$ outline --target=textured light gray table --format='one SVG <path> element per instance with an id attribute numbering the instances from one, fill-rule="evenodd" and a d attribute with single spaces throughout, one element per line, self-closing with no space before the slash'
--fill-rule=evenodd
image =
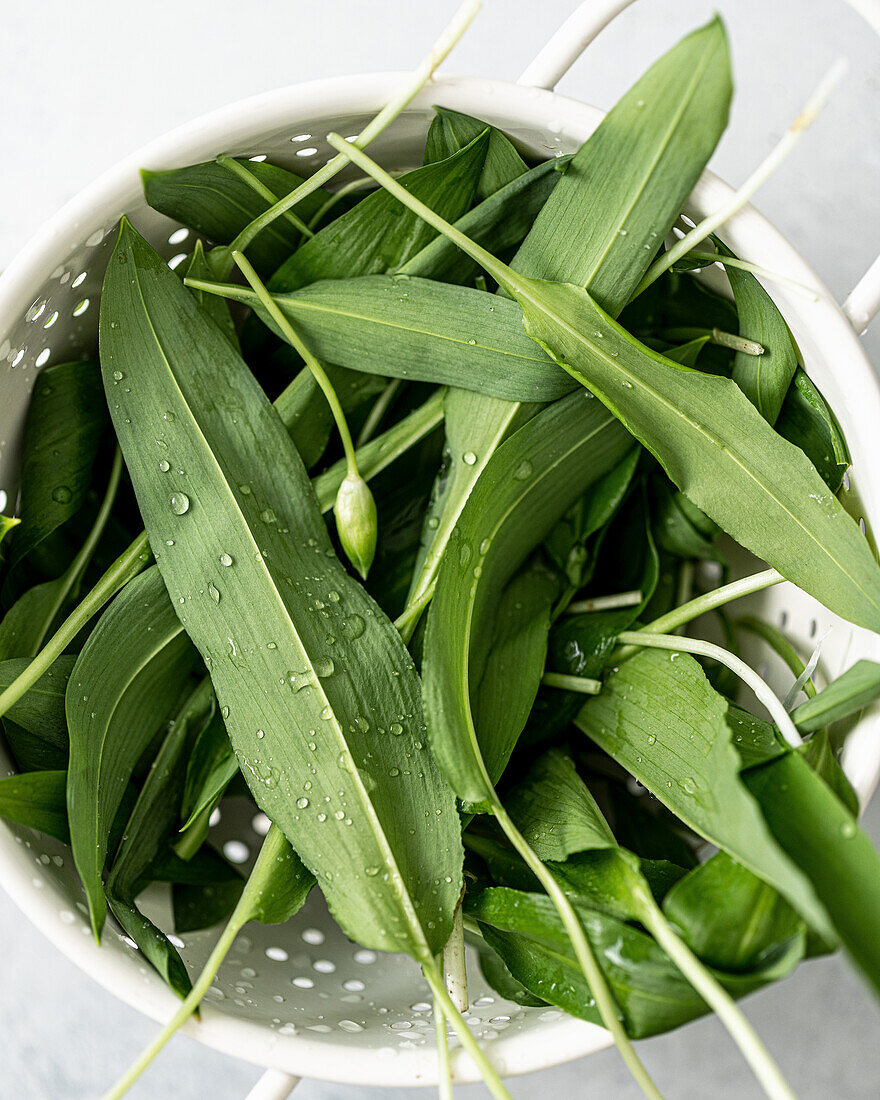
<path id="1" fill-rule="evenodd" d="M 0 265 L 6 264 L 46 216 L 106 167 L 154 136 L 211 108 L 282 84 L 351 72 L 408 68 L 417 60 L 454 8 L 457 0 L 250 0 L 156 0 L 144 5 L 125 0 L 43 0 L 29 4 L 4 4 L 0 59 L 0 132 L 6 152 L 0 182 Z M 712 164 L 731 183 L 740 183 L 796 114 L 808 93 L 837 56 L 851 59 L 850 75 L 811 134 L 756 200 L 840 298 L 844 296 L 880 248 L 880 43 L 841 0 L 718 0 L 731 34 L 738 89 L 730 128 Z M 52 948 L 0 891 L 0 1100 L 90 1100 L 100 1093 L 154 1033 L 154 1025 L 112 998 Z M 792 978 L 749 999 L 747 1009 L 800 1096 L 812 1100 L 864 1100 L 878 1096 L 878 1013 L 866 990 L 841 959 L 807 963 Z M 606 108 L 669 44 L 710 15 L 715 5 L 697 0 L 642 0 L 604 33 L 560 87 L 566 93 Z M 641 1045 L 643 1056 L 670 1098 L 758 1097 L 760 1091 L 721 1028 L 710 1019 Z M 576 0 L 487 0 L 484 10 L 448 69 L 514 79 L 543 41 L 573 8 Z M 244 1097 L 259 1071 L 179 1038 L 131 1093 L 138 1100 Z M 544 1096 L 629 1099 L 638 1095 L 614 1051 L 510 1083 L 517 1100 Z M 402 1099 L 424 1094 L 303 1082 L 296 1094 L 305 1100 Z M 880 840 L 880 799 L 865 816 L 870 834 Z M 880 364 L 880 321 L 866 342 Z M 464 1099 L 485 1094 L 473 1086 L 457 1090 Z"/>

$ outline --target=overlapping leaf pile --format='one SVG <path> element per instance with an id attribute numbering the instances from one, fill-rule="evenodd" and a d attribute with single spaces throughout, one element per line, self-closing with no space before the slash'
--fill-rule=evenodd
<path id="1" fill-rule="evenodd" d="M 438 106 L 421 167 L 382 188 L 315 193 L 256 237 L 246 254 L 269 288 L 229 281 L 228 246 L 251 220 L 302 182 L 280 166 L 227 160 L 143 177 L 149 204 L 191 229 L 192 260 L 174 273 L 125 220 L 104 280 L 98 359 L 49 366 L 39 374 L 27 427 L 18 526 L 6 535 L 0 644 L 0 712 L 19 775 L 0 781 L 0 815 L 70 843 L 98 937 L 109 911 L 181 997 L 192 985 L 178 948 L 137 907 L 150 883 L 172 883 L 176 932 L 251 919 L 286 920 L 316 883 L 344 932 L 368 948 L 410 953 L 438 991 L 438 962 L 460 902 L 488 981 L 520 1005 L 549 1004 L 605 1024 L 599 977 L 628 1036 L 655 1035 L 789 973 L 805 956 L 841 945 L 880 991 L 880 861 L 856 823 L 857 803 L 837 760 L 848 724 L 880 694 L 880 670 L 862 661 L 792 712 L 805 746 L 793 749 L 770 722 L 736 706 L 737 680 L 721 664 L 649 648 L 617 661 L 617 635 L 662 616 L 680 626 L 700 613 L 700 562 L 726 577 L 726 534 L 848 621 L 880 631 L 880 571 L 867 541 L 838 499 L 847 446 L 767 290 L 746 270 L 729 269 L 733 301 L 708 291 L 684 263 L 633 298 L 724 130 L 732 90 L 725 33 L 715 20 L 674 47 L 628 92 L 574 156 L 531 166 L 500 130 Z M 247 793 L 275 826 L 250 884 L 214 849 L 208 820 L 227 792 Z M 370 484 L 378 515 L 378 551 L 365 584 L 348 567 L 327 513 L 352 466 Z M 589 981 L 565 915 L 578 922 L 599 973 Z M 740 626 L 721 609 L 729 649 L 738 650 Z M 791 657 L 778 630 L 746 624 Z M 347 423 L 356 451 L 341 448 L 334 424 Z M 226 298 L 251 308 L 233 325 Z M 318 367 L 337 396 L 329 405 Z"/>

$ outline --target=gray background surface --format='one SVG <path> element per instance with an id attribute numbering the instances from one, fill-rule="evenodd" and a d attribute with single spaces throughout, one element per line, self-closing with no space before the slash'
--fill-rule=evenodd
<path id="1" fill-rule="evenodd" d="M 283 84 L 346 73 L 411 68 L 450 16 L 456 0 L 154 0 L 147 4 L 116 0 L 38 0 L 29 4 L 4 0 L 0 41 L 0 130 L 5 155 L 0 181 L 0 266 L 5 265 L 46 217 L 105 168 L 156 135 L 213 107 Z M 851 61 L 850 75 L 808 137 L 756 200 L 839 297 L 844 297 L 880 247 L 880 43 L 842 0 L 728 0 L 719 4 L 731 35 L 738 89 L 730 128 L 712 164 L 731 183 L 740 183 L 787 126 L 821 76 L 841 54 Z M 98 1096 L 154 1033 L 155 1026 L 99 988 L 48 944 L 0 891 L 0 1100 L 81 1100 Z M 747 1009 L 800 1096 L 814 1100 L 871 1098 L 878 1096 L 878 1013 L 863 986 L 839 958 L 810 962 L 782 984 L 749 998 Z M 662 50 L 711 14 L 715 5 L 701 0 L 643 0 L 609 27 L 559 87 L 566 93 L 607 108 Z M 719 1025 L 709 1019 L 641 1045 L 642 1055 L 669 1097 L 757 1097 L 761 1093 Z M 515 79 L 551 32 L 575 6 L 575 0 L 486 0 L 484 10 L 447 69 Z M 130 1095 L 140 1099 L 242 1098 L 259 1075 L 256 1069 L 178 1038 Z M 516 1100 L 542 1096 L 624 1098 L 639 1096 L 613 1050 L 576 1063 L 510 1082 Z M 365 1100 L 426 1094 L 303 1082 L 296 1094 L 306 1100 Z M 865 816 L 869 832 L 880 840 L 880 799 Z M 880 321 L 866 338 L 875 362 L 880 363 Z M 457 1090 L 463 1099 L 486 1094 L 473 1086 Z"/>

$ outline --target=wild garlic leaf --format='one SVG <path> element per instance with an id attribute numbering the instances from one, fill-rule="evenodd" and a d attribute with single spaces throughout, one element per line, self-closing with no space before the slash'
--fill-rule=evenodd
<path id="1" fill-rule="evenodd" d="M 591 993 L 576 960 L 568 936 L 551 901 L 545 896 L 495 886 L 465 895 L 464 913 L 478 922 L 486 942 L 497 951 L 514 977 L 534 994 L 580 1018 L 601 1024 Z M 630 1037 L 643 1038 L 672 1029 L 707 1012 L 707 1006 L 651 937 L 630 924 L 573 900 L 574 907 L 608 981 Z M 804 946 L 800 943 L 747 974 L 714 973 L 733 996 L 741 996 L 788 973 L 801 959 Z"/>
<path id="2" fill-rule="evenodd" d="M 398 267 L 420 251 L 437 232 L 383 191 L 379 190 L 368 195 L 357 204 L 307 241 L 275 272 L 268 284 L 273 293 L 296 291 L 313 282 L 382 273 Z M 484 130 L 463 148 L 455 150 L 447 159 L 409 172 L 399 180 L 402 186 L 432 207 L 438 209 L 447 220 L 455 221 L 471 206 L 489 146 L 489 136 Z"/>
<path id="3" fill-rule="evenodd" d="M 303 466 L 282 423 L 245 364 L 198 311 L 192 299 L 157 255 L 124 222 L 103 288 L 100 338 L 105 377 L 121 371 L 130 382 L 110 406 L 145 522 L 176 611 L 207 662 L 229 736 L 257 804 L 290 837 L 304 863 L 315 872 L 336 919 L 349 935 L 365 945 L 431 959 L 448 937 L 461 888 L 461 840 L 454 799 L 426 749 L 417 674 L 398 632 L 336 557 Z M 161 439 L 177 473 L 170 481 L 156 466 L 156 439 Z"/>
<path id="4" fill-rule="evenodd" d="M 417 278 L 375 275 L 349 280 L 326 280 L 291 294 L 274 294 L 275 301 L 316 357 L 323 362 L 385 376 L 460 387 L 508 400 L 538 402 L 552 401 L 574 390 L 572 380 L 522 332 L 521 311 L 511 302 L 478 290 Z M 199 288 L 214 291 L 250 306 L 268 322 L 256 295 L 247 288 L 226 284 L 198 283 Z"/>
<path id="5" fill-rule="evenodd" d="M 67 721 L 65 711 L 65 694 L 70 674 L 77 657 L 72 654 L 63 654 L 54 663 L 21 698 L 7 710 L 5 716 L 30 733 L 66 752 L 68 745 Z M 5 660 L 0 665 L 0 691 L 5 690 L 31 662 L 28 658 Z"/>
<path id="6" fill-rule="evenodd" d="M 831 494 L 803 453 L 776 434 L 731 380 L 683 369 L 639 343 L 615 322 L 579 287 L 521 278 L 511 273 L 509 288 L 523 305 L 525 330 L 613 411 L 630 432 L 656 457 L 678 489 L 731 536 L 844 618 L 870 629 L 880 630 L 880 569 L 857 525 Z"/>
<path id="7" fill-rule="evenodd" d="M 15 530 L 10 561 L 12 570 L 45 539 L 80 510 L 92 481 L 94 463 L 107 427 L 106 405 L 103 397 L 99 364 L 93 359 L 47 366 L 37 374 L 26 420 L 21 471 L 20 525 Z"/>
<path id="8" fill-rule="evenodd" d="M 803 935 L 803 923 L 794 910 L 778 893 L 722 850 L 692 870 L 667 893 L 662 904 L 663 913 L 675 926 L 686 943 L 703 962 L 720 970 L 741 972 L 754 969 L 773 952 L 782 949 L 795 937 Z"/>
<path id="9" fill-rule="evenodd" d="M 826 687 L 797 707 L 792 713 L 792 719 L 802 733 L 809 733 L 859 712 L 880 697 L 880 663 L 861 659 L 840 675 Z"/>
<path id="10" fill-rule="evenodd" d="M 2 732 L 6 745 L 10 751 L 18 772 L 67 770 L 68 754 L 66 748 L 61 748 L 27 731 L 10 719 L 7 714 L 2 720 Z"/>
<path id="11" fill-rule="evenodd" d="M 679 212 L 726 124 L 730 79 L 723 28 L 717 20 L 677 45 L 630 90 L 576 154 L 511 262 L 513 270 L 532 276 L 589 285 L 613 314 L 623 308 Z M 470 411 L 470 421 L 498 446 L 517 410 L 478 400 Z M 452 528 L 469 487 L 464 481 L 460 500 L 450 499 L 444 525 Z M 437 532 L 436 553 L 442 553 L 446 544 Z M 471 484 L 482 471 L 471 470 Z"/>
<path id="12" fill-rule="evenodd" d="M 510 402 L 475 393 L 471 390 L 451 388 L 444 401 L 444 414 L 446 442 L 441 470 L 437 477 L 425 519 L 420 550 L 416 562 L 407 602 L 412 605 L 422 598 L 434 582 L 451 534 L 476 481 L 502 441 L 531 418 L 540 407 L 535 404 Z"/>
<path id="13" fill-rule="evenodd" d="M 617 843 L 589 788 L 578 775 L 571 757 L 558 749 L 551 749 L 536 760 L 525 780 L 516 786 L 505 798 L 505 807 L 520 831 L 540 859 L 562 862 L 575 853 L 589 850 L 617 848 Z"/>
<path id="14" fill-rule="evenodd" d="M 426 141 L 424 160 L 426 164 L 440 161 L 453 155 L 488 130 L 489 141 L 484 163 L 479 179 L 476 197 L 481 201 L 489 198 L 503 187 L 527 172 L 527 166 L 511 142 L 502 131 L 476 118 L 439 106 L 434 105 L 435 117 L 431 124 Z"/>
<path id="15" fill-rule="evenodd" d="M 55 770 L 51 771 L 34 771 L 10 776 L 0 779 L 0 818 L 34 829 L 68 844 L 70 838 L 65 800 L 67 771 Z"/>
<path id="16" fill-rule="evenodd" d="M 218 711 L 198 736 L 187 761 L 185 784 L 181 804 L 181 821 L 180 830 L 183 835 L 175 846 L 176 853 L 183 858 L 190 858 L 200 846 L 207 834 L 210 816 L 220 801 L 229 784 L 239 771 L 239 764 L 231 745 L 222 717 Z"/>
<path id="17" fill-rule="evenodd" d="M 808 879 L 827 912 L 834 930 L 848 953 L 876 991 L 880 993 L 880 857 L 871 841 L 859 827 L 855 818 L 834 793 L 797 753 L 789 751 L 764 764 L 744 770 L 742 778 L 746 788 L 758 803 L 771 832 L 779 846 Z"/>
<path id="18" fill-rule="evenodd" d="M 778 433 L 803 451 L 833 493 L 837 493 L 851 461 L 845 439 L 835 417 L 815 385 L 803 370 L 798 367 L 776 423 Z"/>
<path id="19" fill-rule="evenodd" d="M 798 365 L 798 353 L 786 323 L 771 297 L 753 274 L 738 268 L 730 267 L 725 269 L 735 299 L 739 321 L 739 335 L 760 344 L 764 350 L 763 354 L 756 356 L 740 352 L 735 355 L 732 378 L 770 424 L 775 424 Z M 722 257 L 731 253 L 722 246 L 718 249 Z"/>
<path id="20" fill-rule="evenodd" d="M 559 594 L 559 579 L 537 556 L 516 573 L 497 598 L 493 622 L 486 624 L 492 635 L 483 671 L 472 697 L 474 727 L 487 739 L 494 740 L 492 731 L 508 731 L 511 737 L 524 729 L 537 693 L 539 680 L 545 666 L 551 610 Z"/>
<path id="21" fill-rule="evenodd" d="M 67 800 L 74 861 L 85 888 L 93 929 L 99 937 L 105 919 L 106 905 L 101 873 L 108 847 L 109 831 L 134 768 L 161 726 L 171 714 L 193 666 L 195 654 L 172 607 L 159 571 L 153 566 L 130 582 L 102 615 L 74 665 L 67 687 L 66 710 L 70 740 Z"/>
<path id="22" fill-rule="evenodd" d="M 268 203 L 233 172 L 214 161 L 159 172 L 141 171 L 146 201 L 156 210 L 203 235 L 215 244 L 229 245 L 240 231 L 268 208 Z M 287 219 L 277 218 L 248 247 L 248 258 L 260 273 L 269 274 L 288 258 L 301 239 L 301 234 Z M 253 175 L 280 199 L 304 183 L 301 177 L 268 163 L 248 160 L 242 162 Z M 299 216 L 306 221 L 321 207 L 329 196 L 327 191 L 317 190 L 299 203 L 296 209 Z"/>
<path id="23" fill-rule="evenodd" d="M 234 321 L 230 312 L 228 303 L 214 295 L 194 290 L 193 294 L 201 307 L 220 329 L 233 347 L 238 349 L 239 343 Z M 202 240 L 197 240 L 188 262 L 176 269 L 187 278 L 209 280 L 215 275 L 206 256 Z"/>
<path id="24" fill-rule="evenodd" d="M 620 312 L 644 275 L 709 159 L 725 127 L 732 90 L 727 41 L 722 22 L 717 17 L 682 40 L 655 63 L 615 105 L 573 159 L 511 266 L 523 275 L 588 286 L 593 297 L 613 316 Z"/>
<path id="25" fill-rule="evenodd" d="M 520 175 L 467 212 L 454 225 L 470 238 L 496 254 L 505 254 L 522 243 L 541 209 L 561 177 L 570 158 L 566 157 L 542 163 Z M 423 277 L 450 283 L 470 284 L 480 269 L 479 264 L 463 253 L 443 236 L 437 236 L 399 268 L 395 273 Z"/>
<path id="26" fill-rule="evenodd" d="M 829 917 L 808 879 L 776 842 L 757 804 L 739 778 L 740 762 L 725 719 L 728 704 L 711 688 L 700 665 L 689 655 L 656 650 L 642 650 L 605 679 L 602 694 L 587 701 L 574 723 L 694 831 L 718 846 L 782 894 L 815 930 L 834 943 L 835 938 Z"/>
<path id="27" fill-rule="evenodd" d="M 498 781 L 521 729 L 493 722 L 481 729 L 475 728 L 472 698 L 483 674 L 492 642 L 492 627 L 498 597 L 514 572 L 586 487 L 617 463 L 632 444 L 627 435 L 601 405 L 579 393 L 544 409 L 497 449 L 468 498 L 440 566 L 436 591 L 430 608 L 423 660 L 423 695 L 432 749 L 459 798 L 481 805 L 492 795 L 486 783 Z M 541 667 L 524 672 L 510 687 L 532 705 Z M 487 772 L 479 761 L 481 753 Z"/>

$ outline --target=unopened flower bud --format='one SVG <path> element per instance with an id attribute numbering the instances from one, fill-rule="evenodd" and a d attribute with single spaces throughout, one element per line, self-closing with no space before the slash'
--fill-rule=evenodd
<path id="1" fill-rule="evenodd" d="M 377 511 L 373 496 L 365 480 L 358 474 L 349 473 L 343 480 L 338 491 L 334 508 L 338 534 L 343 550 L 361 577 L 365 579 L 374 558 L 377 539 Z"/>

